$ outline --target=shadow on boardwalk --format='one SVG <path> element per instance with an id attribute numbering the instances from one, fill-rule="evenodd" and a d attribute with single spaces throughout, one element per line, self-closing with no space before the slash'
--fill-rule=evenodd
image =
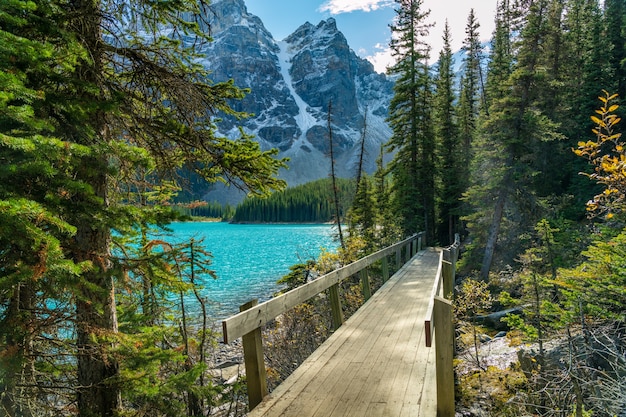
<path id="1" fill-rule="evenodd" d="M 374 294 L 370 300 L 360 309 L 307 359 L 299 368 L 248 414 L 252 417 L 265 416 L 321 416 L 436 416 L 435 350 L 425 347 L 424 320 L 438 266 L 439 254 L 436 249 L 428 249 L 417 254 Z"/>

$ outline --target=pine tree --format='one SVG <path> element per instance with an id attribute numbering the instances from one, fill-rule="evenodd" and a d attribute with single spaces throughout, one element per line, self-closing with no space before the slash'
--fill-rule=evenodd
<path id="1" fill-rule="evenodd" d="M 396 63 L 389 69 L 389 73 L 398 77 L 394 86 L 394 96 L 391 101 L 388 120 L 393 132 L 388 144 L 388 150 L 397 152 L 389 170 L 393 175 L 393 203 L 394 211 L 405 234 L 424 230 L 427 234 L 427 239 L 432 239 L 434 235 L 435 212 L 434 193 L 434 145 L 431 118 L 431 83 L 428 66 L 429 48 L 424 39 L 432 25 L 426 23 L 429 13 L 421 10 L 423 2 L 419 0 L 397 0 L 396 19 L 391 28 L 394 35 L 390 44 Z"/>
<path id="2" fill-rule="evenodd" d="M 472 141 L 475 134 L 481 101 L 482 96 L 482 105 L 486 112 L 488 110 L 485 98 L 484 85 L 484 81 L 482 73 L 482 49 L 480 41 L 479 25 L 474 14 L 474 10 L 471 8 L 465 31 L 467 36 L 464 40 L 462 49 L 464 53 L 462 69 L 463 68 L 459 101 L 459 109 L 460 129 L 463 146 L 463 154 L 465 158 L 463 167 L 469 167 L 472 155 Z M 467 171 L 460 176 L 467 178 Z"/>
<path id="3" fill-rule="evenodd" d="M 369 176 L 362 176 L 361 183 L 358 187 L 352 204 L 348 212 L 349 225 L 348 234 L 348 239 L 358 238 L 363 240 L 364 244 L 364 249 L 368 254 L 378 247 L 376 239 L 376 219 L 373 196 Z"/>
<path id="4" fill-rule="evenodd" d="M 433 114 L 435 123 L 435 134 L 437 145 L 438 201 L 438 212 L 437 236 L 440 243 L 445 245 L 454 242 L 454 234 L 462 232 L 459 220 L 461 212 L 460 202 L 466 183 L 467 176 L 462 174 L 463 169 L 468 163 L 463 163 L 454 103 L 455 99 L 454 88 L 455 80 L 453 56 L 450 45 L 451 41 L 449 27 L 446 21 L 443 38 L 444 46 L 439 56 L 438 65 L 438 74 L 435 81 L 436 87 L 434 99 Z"/>
<path id="5" fill-rule="evenodd" d="M 615 92 L 620 97 L 626 97 L 626 1 L 622 0 L 607 0 L 604 2 L 606 29 L 606 34 L 609 48 L 608 48 L 612 79 L 613 83 L 604 87 Z"/>
<path id="6" fill-rule="evenodd" d="M 491 44 L 486 87 L 487 106 L 490 106 L 492 98 L 501 98 L 507 91 L 510 87 L 507 81 L 513 70 L 513 39 L 516 28 L 515 25 L 515 12 L 509 4 L 509 0 L 503 0 L 498 3 L 497 14 L 495 24 L 495 30 L 492 39 Z"/>
<path id="7" fill-rule="evenodd" d="M 257 193 L 265 193 L 285 185 L 274 177 L 282 162 L 273 159 L 274 151 L 262 152 L 257 143 L 245 136 L 235 140 L 220 137 L 215 133 L 214 114 L 233 114 L 228 102 L 242 97 L 242 93 L 232 82 L 212 84 L 207 71 L 198 64 L 198 55 L 192 50 L 195 42 L 209 42 L 204 17 L 208 12 L 204 2 L 144 2 L 122 3 L 82 0 L 71 3 L 52 1 L 2 2 L 2 37 L 18 48 L 3 51 L 3 74 L 18 74 L 24 86 L 24 98 L 11 97 L 15 88 L 2 82 L 2 95 L 10 107 L 25 111 L 18 117 L 56 139 L 52 141 L 22 131 L 23 139 L 2 145 L 2 158 L 13 162 L 17 160 L 15 153 L 31 153 L 20 157 L 50 163 L 47 172 L 29 173 L 20 179 L 21 190 L 13 190 L 8 197 L 28 204 L 39 199 L 54 210 L 50 215 L 31 204 L 31 213 L 41 212 L 38 228 L 56 228 L 59 232 L 57 238 L 69 265 L 81 265 L 70 270 L 71 279 L 63 287 L 68 296 L 55 295 L 42 306 L 73 307 L 75 320 L 66 334 L 76 333 L 75 375 L 63 380 L 77 391 L 76 405 L 80 416 L 112 416 L 121 409 L 120 358 L 112 353 L 120 337 L 117 318 L 116 285 L 129 271 L 119 269 L 112 254 L 113 229 L 123 231 L 146 222 L 160 223 L 172 217 L 132 207 L 116 193 L 120 184 L 133 178 L 138 169 L 145 169 L 157 175 L 173 173 L 183 165 L 209 181 L 226 180 Z M 30 44 L 45 45 L 35 53 L 44 56 L 34 70 L 25 70 Z M 55 288 L 54 268 L 46 269 L 44 275 L 33 272 L 32 276 L 51 288 Z M 34 196 L 25 185 L 46 181 L 49 189 Z M 3 139 L 21 127 L 4 122 L 1 126 Z M 23 288 L 28 276 L 21 274 L 11 288 Z M 41 401 L 52 401 L 51 407 L 64 405 L 49 395 Z M 169 37 L 163 35 L 163 27 L 177 28 Z M 62 261 L 52 241 L 45 245 Z M 8 223 L 19 228 L 17 217 Z M 33 139 L 43 144 L 32 148 Z M 63 223 L 54 220 L 62 213 Z"/>
<path id="8" fill-rule="evenodd" d="M 381 145 L 380 153 L 376 160 L 376 170 L 373 176 L 373 189 L 372 191 L 374 203 L 376 220 L 376 240 L 381 248 L 388 246 L 402 238 L 401 232 L 393 218 L 390 203 L 390 193 L 391 195 L 389 174 L 387 169 L 384 164 L 384 145 Z"/>
<path id="9" fill-rule="evenodd" d="M 80 51 L 80 47 L 57 26 L 57 11 L 53 5 L 22 1 L 0 3 L 0 115 L 0 306 L 0 393 L 0 410 L 5 415 L 39 416 L 41 403 L 51 408 L 58 397 L 41 389 L 42 374 L 51 384 L 64 381 L 64 370 L 57 368 L 55 374 L 47 374 L 41 366 L 51 351 L 71 347 L 56 339 L 60 326 L 72 312 L 67 306 L 71 299 L 64 289 L 83 268 L 67 257 L 63 245 L 77 230 L 67 221 L 62 205 L 56 203 L 64 198 L 64 191 L 79 185 L 66 177 L 67 172 L 72 172 L 78 160 L 87 150 L 81 146 L 65 143 L 52 134 L 54 118 L 40 115 L 39 110 L 47 98 L 45 94 L 52 68 L 56 77 L 73 68 L 72 60 L 62 58 Z M 50 309 L 48 303 L 54 303 L 58 308 Z M 52 369 L 56 364 L 50 359 L 48 363 Z"/>
<path id="10" fill-rule="evenodd" d="M 472 241 L 465 256 L 466 261 L 471 265 L 480 264 L 479 255 L 487 239 L 488 231 L 487 223 L 490 215 L 498 216 L 498 212 L 504 210 L 504 200 L 494 196 L 493 192 L 501 178 L 503 168 L 506 164 L 504 157 L 505 153 L 501 141 L 483 134 L 478 134 L 472 148 L 471 175 L 471 182 L 464 200 L 474 210 L 464 218 L 472 236 Z M 500 100 L 507 96 L 511 88 L 510 77 L 513 71 L 513 53 L 512 40 L 514 28 L 514 12 L 509 4 L 508 0 L 499 1 L 496 22 L 496 28 L 492 40 L 486 87 L 489 106 L 496 100 Z M 497 203 L 493 213 L 488 205 L 494 201 Z M 480 123 L 485 123 L 486 111 Z M 460 126 L 464 121 L 460 120 Z M 490 113 L 489 118 L 494 116 Z"/>
<path id="11" fill-rule="evenodd" d="M 553 2 L 551 18 L 553 22 L 548 25 L 548 42 L 544 65 L 548 68 L 546 87 L 541 94 L 542 107 L 547 115 L 560 125 L 559 129 L 569 140 L 563 141 L 557 146 L 547 142 L 540 158 L 543 162 L 543 170 L 546 174 L 543 179 L 537 178 L 536 187 L 541 194 L 573 195 L 572 206 L 565 212 L 572 218 L 579 218 L 584 211 L 584 204 L 593 194 L 592 186 L 577 174 L 587 169 L 583 162 L 573 156 L 571 149 L 592 127 L 587 115 L 594 110 L 595 98 L 609 82 L 607 47 L 603 38 L 603 18 L 597 0 L 571 0 L 564 3 L 563 12 L 559 13 L 560 8 L 557 1 Z M 557 24 L 559 14 L 562 23 Z"/>
<path id="12" fill-rule="evenodd" d="M 490 81 L 492 86 L 496 83 L 495 91 L 501 95 L 490 95 L 490 109 L 480 129 L 481 138 L 475 161 L 475 183 L 468 196 L 479 210 L 471 217 L 475 231 L 479 222 L 483 222 L 484 240 L 481 244 L 484 248 L 480 277 L 487 279 L 494 257 L 498 240 L 503 223 L 512 219 L 511 227 L 504 239 L 514 239 L 521 233 L 534 225 L 538 206 L 536 191 L 532 186 L 534 176 L 540 172 L 537 161 L 538 144 L 560 138 L 556 124 L 543 114 L 538 104 L 539 92 L 545 79 L 545 67 L 539 65 L 545 42 L 548 0 L 531 2 L 525 12 L 525 22 L 520 34 L 519 49 L 515 52 L 516 61 L 510 76 L 502 82 Z M 515 251 L 523 249 L 512 245 L 507 245 L 509 253 L 504 256 L 508 259 L 516 256 Z M 493 61 L 498 65 L 498 75 L 505 75 L 507 71 L 501 71 L 500 67 L 504 62 Z M 496 53 L 502 53 L 500 47 L 495 47 Z"/>

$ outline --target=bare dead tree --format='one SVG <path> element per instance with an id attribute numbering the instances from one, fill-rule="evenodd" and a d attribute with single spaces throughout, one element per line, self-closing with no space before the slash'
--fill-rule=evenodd
<path id="1" fill-rule="evenodd" d="M 368 109 L 366 106 L 364 117 L 363 127 L 360 139 L 359 150 L 359 157 L 357 165 L 356 176 L 355 195 L 359 194 L 358 193 L 364 168 L 363 167 L 366 154 L 365 143 L 367 131 L 367 117 Z"/>
<path id="2" fill-rule="evenodd" d="M 327 124 L 329 141 L 329 154 L 331 166 L 331 175 L 334 204 L 335 214 L 335 222 L 338 232 L 339 241 L 342 248 L 345 252 L 346 247 L 342 232 L 341 219 L 341 210 L 338 187 L 337 186 L 335 166 L 334 151 L 331 117 L 332 111 L 332 101 L 329 101 L 328 106 Z"/>

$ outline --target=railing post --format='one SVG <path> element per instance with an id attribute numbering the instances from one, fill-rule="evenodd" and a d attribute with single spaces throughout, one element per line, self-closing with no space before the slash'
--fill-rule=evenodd
<path id="1" fill-rule="evenodd" d="M 458 247 L 454 245 L 448 249 L 443 249 L 442 279 L 443 277 L 443 295 L 445 298 L 452 299 L 454 298 L 454 287 L 456 275 L 456 264 L 458 257 Z"/>
<path id="2" fill-rule="evenodd" d="M 401 262 L 401 252 L 402 248 L 400 247 L 399 246 L 396 250 L 396 271 L 400 269 L 402 265 Z"/>
<path id="3" fill-rule="evenodd" d="M 452 302 L 435 295 L 433 313 L 433 317 L 435 332 L 436 377 L 437 391 L 437 417 L 454 417 L 455 413 L 454 376 L 453 365 L 454 343 L 454 333 L 452 313 Z"/>
<path id="4" fill-rule="evenodd" d="M 367 267 L 359 272 L 361 283 L 363 296 L 365 301 L 369 300 L 371 297 L 371 291 L 369 277 L 367 271 Z"/>
<path id="5" fill-rule="evenodd" d="M 254 409 L 268 393 L 266 373 L 264 359 L 261 330 L 260 327 L 242 336 L 242 341 L 248 391 L 249 407 L 250 410 Z M 244 311 L 250 309 L 258 304 L 258 300 L 255 299 L 241 306 L 239 311 Z"/>
<path id="6" fill-rule="evenodd" d="M 388 258 L 386 255 L 382 260 L 382 277 L 383 283 L 387 282 L 389 278 L 389 271 Z"/>
<path id="7" fill-rule="evenodd" d="M 422 244 L 422 236 L 421 233 L 418 237 L 418 249 L 417 247 L 418 252 L 422 250 L 423 249 Z"/>
<path id="8" fill-rule="evenodd" d="M 344 319 L 343 315 L 341 302 L 339 294 L 339 284 L 337 283 L 329 287 L 329 291 L 331 310 L 332 317 L 333 329 L 336 330 L 344 323 Z"/>

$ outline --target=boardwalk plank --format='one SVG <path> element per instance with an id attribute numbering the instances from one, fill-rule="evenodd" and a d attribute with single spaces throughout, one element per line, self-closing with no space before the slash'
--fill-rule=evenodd
<path id="1" fill-rule="evenodd" d="M 269 416 L 325 417 L 330 416 L 436 416 L 430 400 L 436 401 L 436 388 L 434 376 L 434 348 L 425 348 L 423 321 L 439 258 L 436 250 L 430 249 L 418 254 L 373 295 L 371 299 L 348 320 L 288 378 L 248 415 L 252 417 Z"/>

